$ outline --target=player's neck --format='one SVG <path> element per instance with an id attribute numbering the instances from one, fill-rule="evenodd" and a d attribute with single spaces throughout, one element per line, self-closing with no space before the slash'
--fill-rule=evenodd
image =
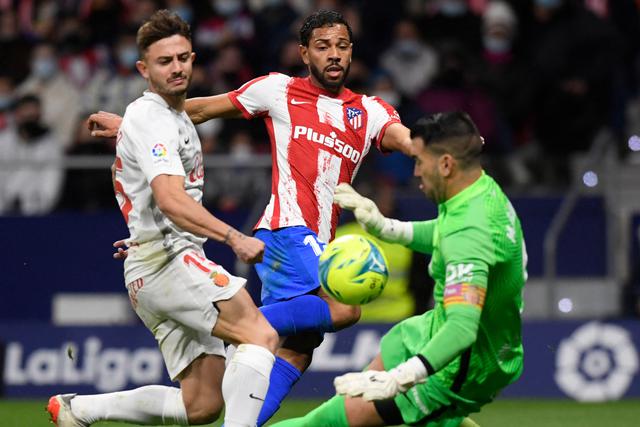
<path id="1" fill-rule="evenodd" d="M 339 96 L 342 92 L 344 89 L 344 85 L 341 85 L 337 88 L 329 88 L 323 85 L 322 84 L 322 83 L 317 80 L 313 74 L 311 74 L 310 77 L 310 81 L 312 85 L 335 96 Z"/>
<path id="2" fill-rule="evenodd" d="M 171 95 L 157 94 L 162 97 L 169 106 L 176 111 L 180 112 L 184 111 L 184 107 L 186 98 L 186 94 L 173 96 Z"/>
<path id="3" fill-rule="evenodd" d="M 445 201 L 449 200 L 474 183 L 482 176 L 482 168 L 475 168 L 468 171 L 461 172 L 455 179 L 451 181 L 447 187 L 445 197 Z"/>

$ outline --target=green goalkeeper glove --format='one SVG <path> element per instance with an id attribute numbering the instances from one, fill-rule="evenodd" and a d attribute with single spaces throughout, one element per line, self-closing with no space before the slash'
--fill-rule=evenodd
<path id="1" fill-rule="evenodd" d="M 341 183 L 336 188 L 334 195 L 334 202 L 342 208 L 352 210 L 357 221 L 367 232 L 384 241 L 392 243 L 399 243 L 405 245 L 411 243 L 413 236 L 413 227 L 411 223 L 388 218 L 383 216 L 374 202 L 367 198 L 362 196 L 352 188 L 349 184 Z"/>

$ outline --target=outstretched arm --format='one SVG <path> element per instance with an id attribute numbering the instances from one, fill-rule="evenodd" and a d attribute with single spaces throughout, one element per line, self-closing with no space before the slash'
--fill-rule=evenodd
<path id="1" fill-rule="evenodd" d="M 387 128 L 380 144 L 383 149 L 389 151 L 399 151 L 408 156 L 412 156 L 411 149 L 411 143 L 410 130 L 400 123 L 392 123 Z"/>
<path id="2" fill-rule="evenodd" d="M 185 110 L 194 124 L 198 124 L 214 118 L 241 118 L 243 113 L 233 104 L 229 98 L 228 94 L 223 94 L 206 97 L 200 97 L 187 99 L 185 105 Z"/>
<path id="3" fill-rule="evenodd" d="M 227 94 L 223 94 L 212 96 L 187 99 L 185 103 L 185 110 L 194 124 L 198 124 L 214 118 L 238 118 L 242 117 L 241 111 L 232 103 Z M 115 138 L 122 121 L 122 117 L 113 113 L 102 111 L 97 113 L 91 114 L 87 121 L 87 125 L 93 137 Z"/>

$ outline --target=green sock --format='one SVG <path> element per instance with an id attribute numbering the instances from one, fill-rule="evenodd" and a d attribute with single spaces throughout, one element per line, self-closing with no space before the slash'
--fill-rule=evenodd
<path id="1" fill-rule="evenodd" d="M 345 410 L 345 397 L 336 395 L 303 417 L 286 420 L 272 425 L 275 427 L 348 427 L 348 423 Z"/>

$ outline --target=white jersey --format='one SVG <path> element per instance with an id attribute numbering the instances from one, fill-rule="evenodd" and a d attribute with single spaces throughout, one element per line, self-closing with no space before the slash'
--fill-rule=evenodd
<path id="1" fill-rule="evenodd" d="M 150 184 L 155 177 L 162 174 L 184 176 L 185 191 L 197 202 L 201 204 L 204 172 L 201 145 L 195 128 L 185 111 L 179 112 L 169 107 L 162 97 L 152 92 L 146 91 L 143 96 L 131 103 L 127 108 L 117 137 L 115 194 L 130 233 L 128 244 L 141 244 L 149 242 L 161 242 L 170 257 L 185 247 L 195 245 L 201 247 L 207 238 L 194 235 L 181 229 L 168 218 L 158 207 L 153 197 Z"/>

